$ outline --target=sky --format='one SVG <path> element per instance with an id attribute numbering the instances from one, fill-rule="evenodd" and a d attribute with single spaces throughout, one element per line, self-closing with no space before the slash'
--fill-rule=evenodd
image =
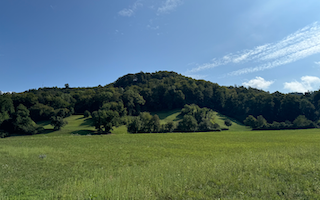
<path id="1" fill-rule="evenodd" d="M 108 84 L 129 73 L 171 71 L 197 79 L 203 79 L 224 86 L 241 86 L 259 88 L 271 93 L 278 91 L 283 93 L 315 91 L 320 89 L 320 0 L 301 1 L 283 0 L 254 1 L 248 0 L 141 0 L 0 0 L 0 92 L 18 92 L 45 87 L 63 87 L 67 83 L 72 87 L 90 87 Z"/>

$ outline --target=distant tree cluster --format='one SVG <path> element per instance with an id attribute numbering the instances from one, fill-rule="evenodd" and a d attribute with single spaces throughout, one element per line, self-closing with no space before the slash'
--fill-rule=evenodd
<path id="1" fill-rule="evenodd" d="M 290 129 L 297 129 L 314 128 L 318 128 L 318 124 L 308 119 L 303 115 L 299 115 L 293 122 L 289 122 L 291 121 L 287 120 L 284 122 L 279 122 L 275 121 L 272 123 L 268 123 L 265 118 L 261 115 L 259 115 L 256 119 L 254 116 L 250 115 L 244 120 L 244 124 L 251 127 L 256 130 L 271 130 Z"/>
<path id="2" fill-rule="evenodd" d="M 160 118 L 156 115 L 152 116 L 147 112 L 143 112 L 138 116 L 133 118 L 133 119 L 127 126 L 128 132 L 133 133 L 157 133 L 162 132 L 160 133 L 173 132 L 184 132 L 207 131 L 213 131 L 220 130 L 220 126 L 216 123 L 212 123 L 214 113 L 211 109 L 205 108 L 201 108 L 194 104 L 190 105 L 185 105 L 183 109 L 182 109 L 179 116 L 183 119 L 177 124 L 170 122 L 160 125 Z"/>

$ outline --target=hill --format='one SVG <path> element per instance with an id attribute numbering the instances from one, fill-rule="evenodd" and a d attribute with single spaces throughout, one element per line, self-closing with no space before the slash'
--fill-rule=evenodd
<path id="1" fill-rule="evenodd" d="M 145 73 L 129 74 L 119 78 L 116 82 L 107 85 L 89 88 L 71 88 L 66 84 L 66 88 L 45 88 L 33 89 L 22 93 L 4 94 L 0 95 L 0 136 L 13 133 L 28 134 L 35 134 L 41 131 L 34 122 L 49 120 L 52 116 L 64 118 L 73 114 L 83 114 L 86 110 L 92 113 L 96 111 L 105 111 L 109 110 L 121 118 L 128 116 L 136 116 L 143 112 L 159 112 L 167 110 L 174 110 L 181 109 L 187 104 L 195 104 L 202 108 L 207 107 L 223 115 L 242 122 L 248 118 L 247 124 L 255 128 L 273 129 L 286 128 L 311 128 L 318 127 L 320 114 L 320 91 L 306 93 L 302 95 L 274 93 L 270 93 L 252 88 L 219 86 L 218 84 L 202 80 L 196 80 L 173 72 L 162 71 L 153 73 Z"/>

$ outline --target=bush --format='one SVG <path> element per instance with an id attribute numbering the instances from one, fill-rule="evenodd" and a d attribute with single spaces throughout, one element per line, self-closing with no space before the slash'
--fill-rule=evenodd
<path id="1" fill-rule="evenodd" d="M 230 119 L 226 119 L 224 122 L 227 127 L 228 125 L 228 127 L 232 125 L 232 123 Z"/>
<path id="2" fill-rule="evenodd" d="M 1 131 L 0 129 L 0 138 L 4 138 L 9 136 L 9 133 L 4 131 Z"/>
<path id="3" fill-rule="evenodd" d="M 90 113 L 87 109 L 84 113 L 84 116 L 85 118 L 90 117 L 91 114 Z"/>

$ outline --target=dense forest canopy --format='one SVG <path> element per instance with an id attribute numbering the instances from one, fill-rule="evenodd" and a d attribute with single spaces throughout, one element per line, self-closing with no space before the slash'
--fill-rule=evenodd
<path id="1" fill-rule="evenodd" d="M 56 88 L 58 87 L 33 89 L 20 93 L 5 93 L 0 95 L 0 127 L 1 131 L 6 133 L 17 132 L 28 134 L 34 134 L 41 131 L 41 127 L 37 127 L 36 122 L 44 120 L 55 119 L 54 123 L 63 125 L 63 118 L 75 114 L 82 114 L 86 112 L 92 113 L 94 118 L 100 120 L 99 116 L 112 116 L 119 118 L 126 116 L 138 116 L 142 112 L 150 112 L 177 109 L 181 109 L 187 104 L 195 104 L 201 108 L 205 107 L 213 110 L 246 123 L 254 128 L 265 127 L 266 124 L 273 124 L 278 126 L 282 123 L 291 124 L 300 120 L 302 124 L 307 123 L 306 127 L 315 127 L 318 122 L 320 113 L 320 91 L 310 92 L 303 94 L 284 94 L 277 92 L 271 94 L 262 90 L 251 88 L 231 86 L 230 87 L 220 86 L 217 84 L 202 80 L 197 80 L 183 76 L 174 72 L 161 71 L 153 73 L 146 73 L 128 74 L 120 78 L 113 83 L 103 86 L 88 88 L 70 88 L 67 83 L 64 88 Z M 104 128 L 108 129 L 113 125 L 118 123 L 109 117 L 109 121 L 105 121 Z"/>

